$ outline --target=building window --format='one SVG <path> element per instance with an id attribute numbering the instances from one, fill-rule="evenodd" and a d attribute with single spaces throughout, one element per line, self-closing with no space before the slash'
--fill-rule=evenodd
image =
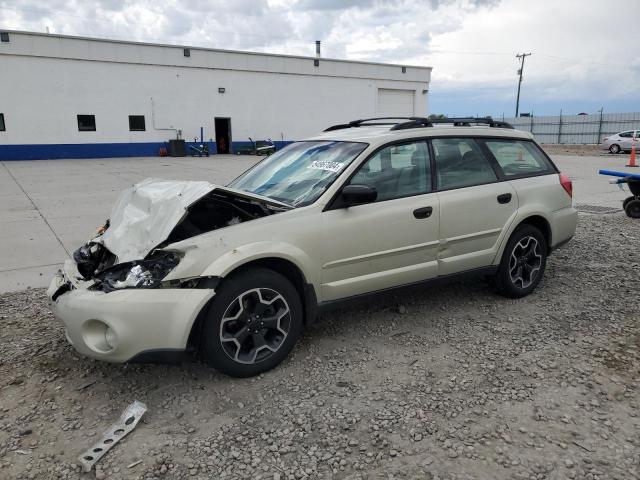
<path id="1" fill-rule="evenodd" d="M 183 51 L 183 55 L 186 57 L 190 57 L 190 49 L 188 48 L 184 48 Z"/>
<path id="2" fill-rule="evenodd" d="M 80 131 L 96 131 L 95 115 L 77 115 L 78 129 Z"/>
<path id="3" fill-rule="evenodd" d="M 145 131 L 145 119 L 144 115 L 129 115 L 129 127 L 130 131 Z"/>
<path id="4" fill-rule="evenodd" d="M 314 59 L 314 66 L 318 67 L 319 65 L 319 59 Z"/>
<path id="5" fill-rule="evenodd" d="M 6 43 L 10 42 L 9 32 L 0 32 L 0 41 Z"/>
<path id="6" fill-rule="evenodd" d="M 0 131 L 6 131 L 4 116 L 4 113 L 0 113 Z"/>

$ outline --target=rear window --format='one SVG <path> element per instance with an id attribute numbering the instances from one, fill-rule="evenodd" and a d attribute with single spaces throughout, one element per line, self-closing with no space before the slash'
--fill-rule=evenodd
<path id="1" fill-rule="evenodd" d="M 506 177 L 511 178 L 519 176 L 537 175 L 548 173 L 554 173 L 554 169 L 545 156 L 535 144 L 531 142 L 515 140 L 485 140 L 485 144 L 497 161 Z"/>
<path id="2" fill-rule="evenodd" d="M 440 138 L 432 140 L 437 170 L 437 182 L 439 190 L 447 190 L 491 183 L 498 180 L 489 160 L 485 156 L 474 139 L 468 138 Z"/>

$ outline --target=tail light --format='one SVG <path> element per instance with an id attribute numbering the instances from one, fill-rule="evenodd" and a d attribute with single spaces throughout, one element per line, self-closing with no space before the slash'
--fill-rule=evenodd
<path id="1" fill-rule="evenodd" d="M 569 178 L 569 177 L 562 173 L 559 174 L 560 183 L 569 196 L 572 197 L 573 189 L 572 185 L 572 181 Z"/>

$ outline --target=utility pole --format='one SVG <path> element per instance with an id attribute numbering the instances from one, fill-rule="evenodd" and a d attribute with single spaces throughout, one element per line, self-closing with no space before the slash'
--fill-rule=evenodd
<path id="1" fill-rule="evenodd" d="M 519 77 L 516 106 L 515 116 L 517 119 L 519 112 L 519 103 L 521 86 L 524 64 L 525 58 L 531 55 L 531 53 L 525 53 L 521 54 L 517 54 L 516 57 L 520 59 L 521 63 L 520 67 L 517 72 Z"/>

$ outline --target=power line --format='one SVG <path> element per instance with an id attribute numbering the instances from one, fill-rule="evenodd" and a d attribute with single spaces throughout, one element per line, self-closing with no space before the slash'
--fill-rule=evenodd
<path id="1" fill-rule="evenodd" d="M 524 66 L 524 62 L 526 57 L 532 55 L 532 53 L 524 53 L 522 54 L 518 54 L 515 56 L 521 60 L 521 64 L 520 68 L 517 73 L 518 73 L 519 77 L 517 95 L 516 107 L 515 114 L 516 119 L 519 113 L 519 106 L 520 94 L 523 72 Z"/>

